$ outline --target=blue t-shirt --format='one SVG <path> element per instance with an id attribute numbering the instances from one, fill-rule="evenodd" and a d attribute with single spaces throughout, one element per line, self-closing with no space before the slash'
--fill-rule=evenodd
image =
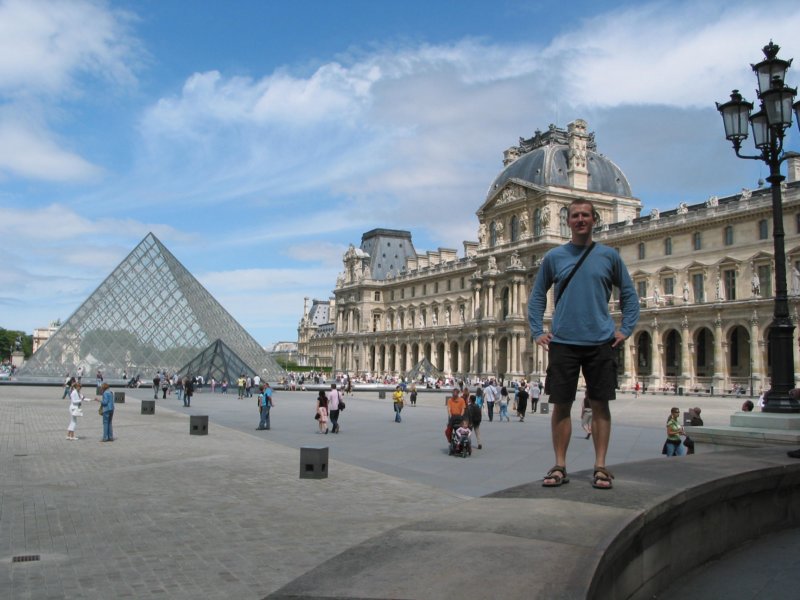
<path id="1" fill-rule="evenodd" d="M 639 318 L 639 300 L 627 269 L 617 251 L 603 244 L 596 244 L 567 286 L 553 313 L 551 328 L 553 342 L 576 345 L 597 345 L 613 339 L 616 325 L 608 310 L 613 286 L 619 287 L 622 318 L 620 330 L 626 337 L 630 336 Z M 555 299 L 561 284 L 567 277 L 585 249 L 570 242 L 551 250 L 545 255 L 535 281 L 528 303 L 528 317 L 532 335 L 537 338 L 544 334 L 543 318 L 547 303 L 547 292 L 553 286 Z"/>

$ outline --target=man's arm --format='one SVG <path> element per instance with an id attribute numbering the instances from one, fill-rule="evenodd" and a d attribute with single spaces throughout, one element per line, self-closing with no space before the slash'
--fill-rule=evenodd
<path id="1" fill-rule="evenodd" d="M 531 292 L 528 303 L 528 319 L 531 333 L 537 345 L 547 349 L 552 338 L 552 333 L 545 333 L 543 326 L 543 318 L 547 305 L 547 293 L 552 284 L 552 277 L 550 276 L 551 264 L 546 256 L 540 267 Z"/>
<path id="2" fill-rule="evenodd" d="M 620 290 L 620 309 L 622 313 L 622 321 L 620 329 L 615 334 L 615 340 L 614 347 L 621 343 L 631 335 L 639 319 L 640 313 L 640 308 L 639 299 L 632 280 L 624 263 L 619 259 L 618 271 L 619 273 L 619 281 L 617 284 Z"/>

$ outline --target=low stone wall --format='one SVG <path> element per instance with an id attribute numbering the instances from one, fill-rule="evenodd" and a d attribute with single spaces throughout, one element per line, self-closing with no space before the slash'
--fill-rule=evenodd
<path id="1" fill-rule="evenodd" d="M 767 448 L 757 450 L 698 455 L 684 459 L 667 459 L 659 465 L 657 460 L 620 467 L 620 473 L 629 476 L 628 467 L 649 469 L 654 477 L 676 483 L 672 493 L 661 497 L 655 494 L 649 497 L 640 514 L 613 537 L 599 562 L 586 598 L 650 599 L 688 571 L 727 552 L 751 539 L 800 524 L 800 461 L 787 458 L 784 449 Z M 646 484 L 649 477 L 643 477 L 639 484 Z M 661 481 L 651 482 L 661 488 Z"/>
<path id="2" fill-rule="evenodd" d="M 372 538 L 323 563 L 269 596 L 274 599 L 344 596 L 370 598 L 452 598 L 455 589 L 462 589 L 471 599 L 532 598 L 547 600 L 604 599 L 650 599 L 692 569 L 731 550 L 750 539 L 800 524 L 800 460 L 787 458 L 785 449 L 772 447 L 649 460 L 613 466 L 615 487 L 611 490 L 592 489 L 589 471 L 570 473 L 571 483 L 557 488 L 543 488 L 540 480 L 471 500 Z M 474 556 L 478 562 L 465 570 Z"/>

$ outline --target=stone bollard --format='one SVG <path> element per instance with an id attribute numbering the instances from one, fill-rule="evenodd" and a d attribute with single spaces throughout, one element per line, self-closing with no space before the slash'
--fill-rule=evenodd
<path id="1" fill-rule="evenodd" d="M 543 414 L 549 414 L 549 403 L 545 402 L 541 402 L 540 405 L 540 413 Z"/>
<path id="2" fill-rule="evenodd" d="M 190 415 L 190 435 L 208 435 L 208 416 L 194 415 Z"/>
<path id="3" fill-rule="evenodd" d="M 141 400 L 141 414 L 146 415 L 153 415 L 155 411 L 155 400 Z"/>
<path id="4" fill-rule="evenodd" d="M 114 402 L 117 403 L 125 403 L 125 392 L 114 392 Z"/>
<path id="5" fill-rule="evenodd" d="M 323 479 L 328 477 L 328 472 L 327 468 L 328 460 L 328 447 L 301 447 L 300 452 L 300 478 L 319 479 Z"/>

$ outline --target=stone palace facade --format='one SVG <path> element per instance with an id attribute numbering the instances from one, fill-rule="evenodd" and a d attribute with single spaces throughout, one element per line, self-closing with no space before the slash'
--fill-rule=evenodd
<path id="1" fill-rule="evenodd" d="M 681 203 L 674 209 L 641 215 L 641 201 L 632 195 L 626 176 L 612 161 L 597 152 L 594 135 L 583 120 L 576 120 L 564 130 L 554 126 L 504 151 L 504 166 L 478 210 L 478 242 L 465 242 L 461 258 L 453 248 L 417 253 L 408 231 L 377 229 L 364 233 L 360 247 L 351 246 L 343 257 L 344 266 L 331 299 L 307 304 L 298 329 L 299 354 L 316 363 L 354 374 L 401 375 L 425 358 L 446 375 L 543 379 L 548 355 L 532 342 L 527 321 L 527 299 L 543 254 L 571 238 L 566 218 L 568 204 L 578 197 L 592 200 L 602 218 L 593 238 L 618 250 L 625 260 L 639 295 L 642 309 L 639 324 L 618 355 L 619 384 L 625 389 L 638 381 L 652 388 L 729 389 L 738 384 L 758 391 L 769 387 L 770 359 L 766 342 L 773 311 L 774 271 L 770 189 L 761 188 L 722 198 L 713 196 L 696 204 Z M 790 311 L 796 323 L 800 284 L 800 162 L 796 157 L 788 161 L 789 175 L 783 186 L 784 220 Z M 618 315 L 616 300 L 612 299 L 612 310 Z"/>

